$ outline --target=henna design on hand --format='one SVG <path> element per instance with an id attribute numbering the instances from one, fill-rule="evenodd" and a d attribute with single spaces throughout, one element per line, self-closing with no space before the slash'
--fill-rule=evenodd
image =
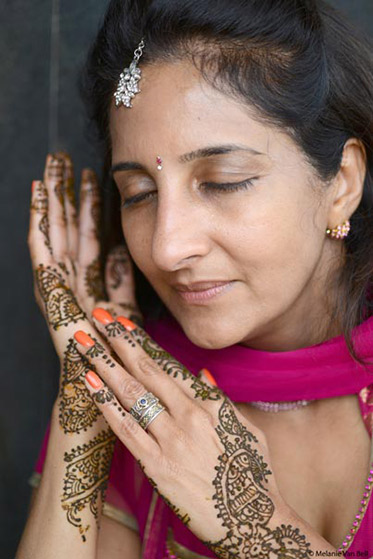
<path id="1" fill-rule="evenodd" d="M 65 434 L 70 433 L 75 433 L 79 434 L 82 430 L 87 432 L 87 428 L 93 426 L 94 423 L 101 414 L 94 402 L 84 382 L 85 373 L 92 368 L 87 359 L 78 352 L 74 338 L 70 338 L 64 355 L 62 368 L 63 372 L 59 395 L 59 422 Z"/>
<path id="2" fill-rule="evenodd" d="M 84 543 L 86 539 L 85 533 L 89 530 L 89 524 L 83 526 L 81 515 L 82 511 L 89 510 L 93 515 L 98 525 L 99 498 L 104 501 L 114 447 L 116 438 L 110 429 L 101 432 L 88 443 L 77 447 L 64 454 L 64 461 L 67 465 L 63 484 L 62 507 L 66 512 L 68 522 L 77 527 Z"/>
<path id="3" fill-rule="evenodd" d="M 219 411 L 219 424 L 215 429 L 226 451 L 218 457 L 219 465 L 215 467 L 217 474 L 213 482 L 216 491 L 212 499 L 216 501 L 215 507 L 218 511 L 218 515 L 227 531 L 226 537 L 217 542 L 204 542 L 219 558 L 255 557 L 262 559 L 272 556 L 281 559 L 307 559 L 310 543 L 306 542 L 305 536 L 300 534 L 298 528 L 282 525 L 271 530 L 268 525 L 275 509 L 273 502 L 266 493 L 268 489 L 264 486 L 272 472 L 267 469 L 267 465 L 252 444 L 259 440 L 242 425 L 235 414 L 233 404 L 226 398 Z"/>
<path id="4" fill-rule="evenodd" d="M 86 315 L 81 309 L 72 291 L 68 288 L 64 279 L 57 269 L 50 266 L 45 266 L 41 263 L 35 271 L 35 277 L 41 297 L 44 302 L 48 321 L 50 325 L 57 331 L 61 326 L 67 326 L 72 323 L 76 323 L 80 320 L 86 319 Z"/>
<path id="5" fill-rule="evenodd" d="M 131 336 L 135 338 L 136 341 L 144 350 L 166 373 L 174 378 L 181 377 L 184 381 L 189 380 L 191 383 L 191 387 L 195 394 L 195 399 L 210 400 L 220 400 L 222 397 L 222 391 L 217 387 L 208 385 L 194 375 L 185 367 L 147 335 L 145 331 L 139 328 L 131 332 Z"/>
<path id="6" fill-rule="evenodd" d="M 87 266 L 84 280 L 87 294 L 92 297 L 95 301 L 104 300 L 106 299 L 105 289 L 104 284 L 101 273 L 100 259 L 99 257 L 94 260 Z"/>

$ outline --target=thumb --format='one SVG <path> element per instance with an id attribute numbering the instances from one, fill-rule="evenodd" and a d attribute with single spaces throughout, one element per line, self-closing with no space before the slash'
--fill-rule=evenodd
<path id="1" fill-rule="evenodd" d="M 202 368 L 199 372 L 197 376 L 198 378 L 210 386 L 217 386 L 217 383 L 211 372 L 206 368 Z"/>
<path id="2" fill-rule="evenodd" d="M 125 303 L 129 305 L 136 305 L 135 296 L 135 286 L 133 272 L 133 268 L 129 253 L 125 245 L 116 245 L 110 252 L 107 258 L 105 269 L 105 277 L 106 287 L 109 298 L 110 301 L 116 303 Z"/>

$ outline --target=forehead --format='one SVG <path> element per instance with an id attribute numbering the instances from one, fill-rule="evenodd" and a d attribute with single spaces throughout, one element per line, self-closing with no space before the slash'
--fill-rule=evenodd
<path id="1" fill-rule="evenodd" d="M 144 66 L 139 84 L 140 91 L 133 100 L 133 108 L 116 107 L 113 100 L 110 111 L 110 131 L 114 161 L 117 154 L 136 160 L 143 157 L 148 153 L 183 153 L 194 150 L 202 146 L 232 143 L 248 144 L 256 150 L 267 153 L 272 150 L 293 144 L 289 137 L 274 127 L 263 124 L 256 119 L 254 109 L 215 89 L 205 81 L 197 69 L 191 63 L 183 61 L 172 64 L 156 64 Z"/>

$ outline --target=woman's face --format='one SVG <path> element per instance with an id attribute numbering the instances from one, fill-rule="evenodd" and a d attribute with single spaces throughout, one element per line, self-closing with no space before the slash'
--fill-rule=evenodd
<path id="1" fill-rule="evenodd" d="M 203 348 L 220 348 L 240 342 L 259 349 L 276 350 L 292 349 L 320 341 L 320 326 L 326 319 L 324 287 L 334 253 L 342 245 L 325 239 L 331 190 L 318 185 L 314 172 L 302 153 L 286 134 L 253 118 L 254 112 L 210 87 L 192 66 L 184 62 L 179 64 L 146 66 L 142 69 L 141 92 L 135 98 L 131 109 L 112 106 L 110 123 L 114 177 L 122 199 L 122 227 L 132 258 L 191 340 Z M 206 291 L 209 285 L 191 285 L 200 282 L 227 283 L 214 291 Z M 158 169 L 157 156 L 162 159 L 162 170 Z M 182 291 L 191 288 L 195 293 Z"/>

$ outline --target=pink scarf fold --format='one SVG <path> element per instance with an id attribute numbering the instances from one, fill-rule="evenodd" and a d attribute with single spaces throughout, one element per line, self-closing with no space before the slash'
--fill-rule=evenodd
<path id="1" fill-rule="evenodd" d="M 302 399 L 322 399 L 357 393 L 364 387 L 373 383 L 373 317 L 368 319 L 354 330 L 353 337 L 358 355 L 371 363 L 366 367 L 354 361 L 348 351 L 344 338 L 339 336 L 320 344 L 292 351 L 278 352 L 259 351 L 240 345 L 234 345 L 226 348 L 214 350 L 204 349 L 196 346 L 186 337 L 180 326 L 173 317 L 169 316 L 159 321 L 147 321 L 146 330 L 159 344 L 193 372 L 197 372 L 204 367 L 208 368 L 215 378 L 220 388 L 234 401 L 240 402 L 261 400 L 268 401 L 286 401 Z"/>

